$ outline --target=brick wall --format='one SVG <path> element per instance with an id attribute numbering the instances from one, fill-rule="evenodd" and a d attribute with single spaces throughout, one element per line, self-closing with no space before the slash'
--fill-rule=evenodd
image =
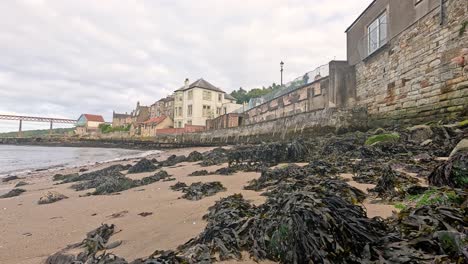
<path id="1" fill-rule="evenodd" d="M 447 0 L 445 4 L 444 24 L 440 26 L 439 8 L 437 8 L 394 38 L 382 49 L 356 65 L 356 88 L 357 104 L 368 107 L 370 126 L 387 125 L 391 124 L 420 123 L 431 120 L 466 116 L 468 103 L 468 54 L 465 54 L 465 65 L 452 62 L 455 57 L 460 56 L 464 48 L 468 48 L 468 30 L 461 32 L 462 25 L 468 21 L 468 5 L 466 0 Z"/>

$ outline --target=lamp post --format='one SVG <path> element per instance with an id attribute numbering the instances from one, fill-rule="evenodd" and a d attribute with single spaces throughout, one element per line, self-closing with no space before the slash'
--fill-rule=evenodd
<path id="1" fill-rule="evenodd" d="M 283 86 L 283 67 L 284 63 L 282 60 L 280 63 L 281 71 L 280 69 L 281 75 L 281 86 Z"/>

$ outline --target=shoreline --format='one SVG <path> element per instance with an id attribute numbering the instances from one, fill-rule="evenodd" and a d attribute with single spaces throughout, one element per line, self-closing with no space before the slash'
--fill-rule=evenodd
<path id="1" fill-rule="evenodd" d="M 120 148 L 112 148 L 90 147 L 81 147 L 84 148 L 114 150 L 140 151 L 140 153 L 131 154 L 131 153 L 124 154 L 124 156 L 112 158 L 107 159 L 98 161 L 89 161 L 86 163 L 82 163 L 77 160 L 73 162 L 63 160 L 62 163 L 41 167 L 36 166 L 36 167 L 18 169 L 2 172 L 0 172 L 0 179 L 10 176 L 27 176 L 39 172 L 47 172 L 51 173 L 59 171 L 66 169 L 73 169 L 102 164 L 113 162 L 144 158 L 150 156 L 157 155 L 165 150 L 143 150 Z M 7 146 L 36 147 L 59 148 L 66 148 L 73 149 L 79 147 L 63 146 L 51 146 L 29 145 L 4 145 Z"/>

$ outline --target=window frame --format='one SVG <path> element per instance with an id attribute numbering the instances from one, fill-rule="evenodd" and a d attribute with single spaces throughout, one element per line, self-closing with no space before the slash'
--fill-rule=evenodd
<path id="1" fill-rule="evenodd" d="M 187 93 L 187 99 L 189 100 L 193 100 L 193 90 L 189 90 Z"/>
<path id="2" fill-rule="evenodd" d="M 387 10 L 385 10 L 382 12 L 366 26 L 367 42 L 367 56 L 369 56 L 376 52 L 388 42 L 388 14 Z M 375 30 L 376 32 L 376 39 L 372 41 L 372 36 Z M 383 33 L 382 35 L 383 30 L 381 29 L 385 29 L 385 38 L 383 38 Z M 371 45 L 372 42 L 376 42 L 376 45 Z M 385 17 L 385 22 L 381 22 L 384 20 Z M 376 27 L 373 29 L 371 28 Z"/>
<path id="3" fill-rule="evenodd" d="M 202 96 L 203 100 L 208 101 L 212 101 L 212 92 L 210 91 L 203 91 L 203 92 Z"/>
<path id="4" fill-rule="evenodd" d="M 191 104 L 187 106 L 187 116 L 191 117 L 193 113 L 193 105 Z"/>

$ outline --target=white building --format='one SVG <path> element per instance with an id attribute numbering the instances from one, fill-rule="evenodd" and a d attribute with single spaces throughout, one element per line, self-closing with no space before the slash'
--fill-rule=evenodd
<path id="1" fill-rule="evenodd" d="M 242 107 L 242 105 L 236 103 L 236 99 L 203 79 L 200 79 L 190 84 L 188 79 L 185 80 L 185 85 L 174 92 L 174 128 L 182 128 L 186 125 L 190 125 L 205 126 L 207 119 L 215 118 L 223 114 L 230 113 Z"/>

